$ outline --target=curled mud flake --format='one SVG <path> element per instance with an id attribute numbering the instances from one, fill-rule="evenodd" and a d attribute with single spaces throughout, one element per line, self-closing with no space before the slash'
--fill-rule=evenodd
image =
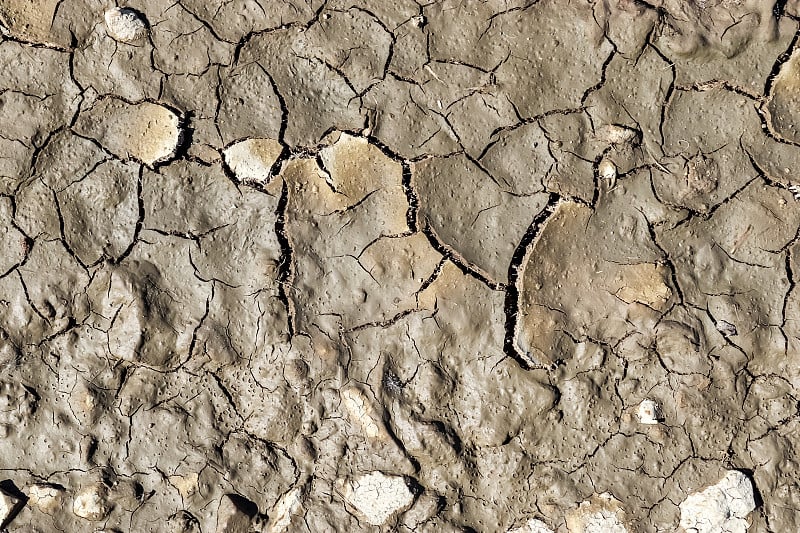
<path id="1" fill-rule="evenodd" d="M 506 533 L 553 533 L 553 530 L 548 527 L 543 521 L 536 519 L 531 519 L 521 526 L 516 528 L 511 529 Z"/>
<path id="2" fill-rule="evenodd" d="M 745 533 L 750 525 L 746 517 L 756 508 L 753 486 L 751 480 L 743 473 L 737 470 L 731 470 L 716 484 L 688 496 L 680 505 L 680 526 L 683 531 L 694 533 Z"/>
<path id="3" fill-rule="evenodd" d="M 98 102 L 95 106 L 81 114 L 75 125 L 76 130 L 79 134 L 94 138 L 108 150 L 121 158 L 133 158 L 151 167 L 174 158 L 183 140 L 183 130 L 180 116 L 165 106 L 149 102 L 133 104 L 111 97 L 106 97 Z"/>
<path id="4" fill-rule="evenodd" d="M 596 139 L 605 143 L 613 145 L 618 145 L 632 143 L 636 143 L 640 137 L 640 132 L 636 129 L 615 124 L 607 124 L 595 130 L 595 135 Z"/>
<path id="5" fill-rule="evenodd" d="M 232 145 L 223 151 L 223 160 L 238 181 L 242 183 L 248 183 L 267 184 L 271 179 L 271 172 L 274 165 L 282 153 L 283 147 L 277 140 L 269 139 L 248 139 Z"/>
<path id="6" fill-rule="evenodd" d="M 78 493 L 73 502 L 73 513 L 79 517 L 91 521 L 99 521 L 104 519 L 109 513 L 111 509 L 111 504 L 108 498 L 108 490 L 103 484 L 96 484 L 85 488 Z"/>
<path id="7" fill-rule="evenodd" d="M 370 525 L 381 526 L 397 513 L 411 506 L 414 496 L 402 476 L 392 476 L 376 471 L 347 481 L 341 480 L 337 481 L 342 491 L 342 495 L 346 502 L 358 511 Z"/>
<path id="8" fill-rule="evenodd" d="M 281 533 L 289 530 L 293 518 L 300 509 L 302 502 L 302 487 L 295 487 L 281 497 L 269 513 L 270 521 L 266 529 L 266 533 Z"/>
<path id="9" fill-rule="evenodd" d="M 651 399 L 644 399 L 639 405 L 637 409 L 637 415 L 640 423 L 647 425 L 655 425 L 660 423 L 663 418 L 660 406 L 657 402 Z"/>
<path id="10" fill-rule="evenodd" d="M 628 529 L 625 525 L 625 512 L 622 507 L 621 502 L 608 493 L 594 494 L 589 500 L 583 502 L 566 517 L 567 530 L 571 533 L 628 533 Z"/>
<path id="11" fill-rule="evenodd" d="M 48 514 L 52 514 L 61 506 L 64 490 L 56 486 L 45 484 L 34 484 L 28 488 L 29 501 L 31 505 L 35 506 L 40 510 Z"/>
<path id="12" fill-rule="evenodd" d="M 124 43 L 135 43 L 144 37 L 147 32 L 147 25 L 142 14 L 133 9 L 115 7 L 106 11 L 104 16 L 106 28 L 108 35 L 117 41 Z"/>
<path id="13" fill-rule="evenodd" d="M 800 52 L 795 51 L 789 60 L 784 63 L 774 79 L 766 107 L 767 113 L 767 124 L 776 135 L 791 142 L 800 142 L 800 112 L 797 107 L 800 102 Z"/>

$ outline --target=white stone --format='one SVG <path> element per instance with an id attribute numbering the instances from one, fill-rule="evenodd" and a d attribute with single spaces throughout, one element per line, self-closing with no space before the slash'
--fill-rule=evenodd
<path id="1" fill-rule="evenodd" d="M 267 533 L 281 533 L 287 531 L 291 524 L 292 519 L 299 509 L 302 502 L 302 489 L 299 487 L 295 487 L 282 496 L 275 505 L 269 514 L 271 518 L 267 529 Z"/>
<path id="2" fill-rule="evenodd" d="M 119 42 L 128 43 L 136 42 L 146 34 L 147 28 L 145 22 L 139 13 L 132 9 L 115 7 L 106 11 L 104 17 L 108 35 Z"/>
<path id="3" fill-rule="evenodd" d="M 510 529 L 507 533 L 554 533 L 543 521 L 536 519 L 530 519 L 527 523 L 517 528 Z"/>
<path id="4" fill-rule="evenodd" d="M 386 475 L 377 471 L 343 482 L 343 496 L 346 502 L 356 509 L 366 520 L 371 525 L 379 526 L 385 523 L 395 514 L 409 507 L 413 502 L 413 495 L 402 476 Z"/>
<path id="5" fill-rule="evenodd" d="M 92 521 L 99 521 L 105 518 L 110 511 L 110 505 L 107 499 L 107 489 L 103 486 L 98 484 L 87 487 L 80 492 L 75 498 L 73 504 L 73 513 L 79 517 Z"/>
<path id="6" fill-rule="evenodd" d="M 0 526 L 8 525 L 7 524 L 19 508 L 23 503 L 20 498 L 10 494 L 0 488 Z"/>
<path id="7" fill-rule="evenodd" d="M 660 407 L 658 403 L 650 399 L 644 399 L 639 405 L 637 409 L 637 415 L 641 424 L 650 425 L 658 424 L 662 418 Z"/>
<path id="8" fill-rule="evenodd" d="M 609 158 L 603 157 L 600 162 L 598 166 L 598 173 L 600 178 L 610 181 L 610 187 L 613 187 L 615 185 L 617 176 L 617 167 Z"/>
<path id="9" fill-rule="evenodd" d="M 238 181 L 245 183 L 251 182 L 264 184 L 269 182 L 271 169 L 282 153 L 283 147 L 277 140 L 269 139 L 248 139 L 232 145 L 223 151 L 223 159 Z"/>
<path id="10" fill-rule="evenodd" d="M 29 503 L 37 507 L 42 511 L 49 514 L 55 512 L 61 504 L 63 490 L 51 485 L 41 484 L 34 484 L 28 488 Z"/>
<path id="11" fill-rule="evenodd" d="M 680 504 L 680 526 L 686 533 L 745 533 L 750 525 L 746 517 L 756 508 L 752 483 L 746 475 L 736 470 L 731 470 L 716 484 L 688 496 L 684 502 Z"/>

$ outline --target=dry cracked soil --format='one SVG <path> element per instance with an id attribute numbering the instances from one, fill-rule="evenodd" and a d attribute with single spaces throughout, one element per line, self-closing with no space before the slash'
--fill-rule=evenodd
<path id="1" fill-rule="evenodd" d="M 791 533 L 800 531 L 800 288 L 800 2 L 767 0 L 209 0 L 0 0 L 0 530 L 11 532 L 231 532 Z"/>

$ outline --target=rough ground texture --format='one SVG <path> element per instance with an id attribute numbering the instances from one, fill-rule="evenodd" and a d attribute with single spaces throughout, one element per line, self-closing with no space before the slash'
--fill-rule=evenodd
<path id="1" fill-rule="evenodd" d="M 469 532 L 792 532 L 800 530 L 799 400 L 800 386 L 800 65 L 800 2 L 757 0 L 395 0 L 134 0 L 121 6 L 102 0 L 0 0 L 0 530 L 48 532 L 313 532 L 330 531 Z"/>

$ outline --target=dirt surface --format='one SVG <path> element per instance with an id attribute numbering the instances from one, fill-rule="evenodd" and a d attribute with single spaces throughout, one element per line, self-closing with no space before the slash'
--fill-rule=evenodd
<path id="1" fill-rule="evenodd" d="M 780 533 L 800 531 L 800 398 L 800 203 L 800 2 L 759 0 L 358 0 L 137 0 L 117 5 L 104 0 L 0 0 L 0 530 L 33 532 L 316 532 L 339 531 L 574 533 Z"/>

